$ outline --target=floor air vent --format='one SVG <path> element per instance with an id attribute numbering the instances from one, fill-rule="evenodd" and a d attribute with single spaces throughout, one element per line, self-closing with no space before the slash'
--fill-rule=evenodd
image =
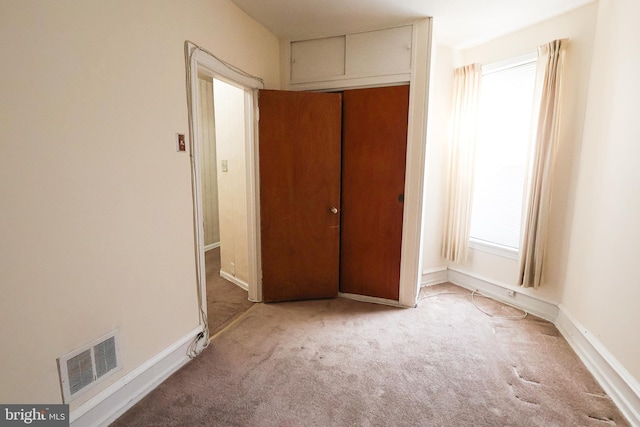
<path id="1" fill-rule="evenodd" d="M 114 330 L 82 347 L 63 356 L 58 359 L 58 366 L 60 374 L 63 400 L 66 404 L 120 369 L 119 349 L 117 339 L 117 330 Z"/>

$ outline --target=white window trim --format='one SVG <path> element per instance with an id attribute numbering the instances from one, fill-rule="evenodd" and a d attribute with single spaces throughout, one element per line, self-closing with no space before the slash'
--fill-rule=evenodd
<path id="1" fill-rule="evenodd" d="M 534 51 L 530 51 L 511 58 L 482 66 L 482 75 L 490 74 L 491 73 L 501 71 L 510 68 L 514 68 L 519 66 L 537 61 L 537 52 L 535 49 Z"/>
<path id="2" fill-rule="evenodd" d="M 519 251 L 518 249 L 474 238 L 469 238 L 469 248 L 514 260 L 519 260 Z"/>

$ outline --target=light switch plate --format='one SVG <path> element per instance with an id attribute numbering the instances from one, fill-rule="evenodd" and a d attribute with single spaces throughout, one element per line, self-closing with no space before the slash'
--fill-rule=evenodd
<path id="1" fill-rule="evenodd" d="M 186 145 L 185 134 L 180 133 L 176 133 L 176 151 L 179 152 L 185 152 L 186 150 Z"/>

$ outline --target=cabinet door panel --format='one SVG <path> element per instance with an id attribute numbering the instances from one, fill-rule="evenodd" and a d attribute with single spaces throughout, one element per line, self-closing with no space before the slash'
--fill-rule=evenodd
<path id="1" fill-rule="evenodd" d="M 321 80 L 332 77 L 341 76 L 345 74 L 345 37 L 341 36 L 312 40 L 291 42 L 291 81 L 298 81 Z"/>
<path id="2" fill-rule="evenodd" d="M 380 76 L 392 74 L 411 73 L 411 58 L 412 26 L 395 28 L 348 35 L 346 51 L 346 74 L 351 77 L 360 76 Z"/>

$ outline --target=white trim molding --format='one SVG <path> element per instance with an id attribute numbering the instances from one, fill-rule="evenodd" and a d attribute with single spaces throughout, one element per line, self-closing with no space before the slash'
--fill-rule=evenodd
<path id="1" fill-rule="evenodd" d="M 532 314 L 554 323 L 555 323 L 558 313 L 558 307 L 556 303 L 522 293 L 522 288 L 511 286 L 493 281 L 462 270 L 454 269 L 450 267 L 448 271 L 448 278 L 451 283 L 473 291 L 474 290 L 484 295 L 500 301 L 514 305 Z M 513 292 L 513 296 L 508 295 L 509 292 Z"/>
<path id="2" fill-rule="evenodd" d="M 407 145 L 401 253 L 400 272 L 399 305 L 407 307 L 415 307 L 420 286 L 422 266 L 422 236 L 424 213 L 424 189 L 426 162 L 426 134 L 428 115 L 428 105 L 431 62 L 432 28 L 432 18 L 425 18 L 413 23 L 409 113 L 407 133 Z"/>
<path id="3" fill-rule="evenodd" d="M 242 289 L 246 291 L 250 290 L 249 289 L 249 286 L 247 282 L 241 280 L 227 272 L 220 270 L 220 276 L 226 280 L 236 285 Z"/>
<path id="4" fill-rule="evenodd" d="M 485 241 L 473 238 L 469 238 L 469 248 L 480 251 L 503 257 L 508 259 L 519 260 L 519 252 L 517 249 L 508 247 Z"/>
<path id="5" fill-rule="evenodd" d="M 71 427 L 98 426 L 107 426 L 133 406 L 165 380 L 183 366 L 190 360 L 187 354 L 189 349 L 197 335 L 203 332 L 203 328 L 199 326 L 185 335 L 132 371 L 86 402 L 70 413 L 70 423 Z"/>
<path id="6" fill-rule="evenodd" d="M 425 287 L 445 283 L 449 280 L 448 277 L 448 270 L 445 266 L 445 268 L 440 268 L 423 271 L 422 274 L 421 287 Z"/>
<path id="7" fill-rule="evenodd" d="M 635 426 L 640 426 L 640 384 L 633 377 L 596 337 L 591 334 L 576 320 L 570 314 L 561 303 L 555 325 L 588 369 L 631 424 Z"/>
<path id="8" fill-rule="evenodd" d="M 206 252 L 213 249 L 220 247 L 220 242 L 215 242 L 217 243 L 214 243 L 207 245 L 204 246 L 204 252 Z"/>

